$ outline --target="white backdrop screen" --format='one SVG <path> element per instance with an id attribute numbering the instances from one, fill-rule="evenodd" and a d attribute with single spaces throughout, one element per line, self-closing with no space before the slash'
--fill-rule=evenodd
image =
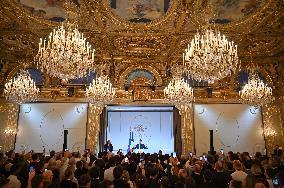
<path id="1" fill-rule="evenodd" d="M 26 104 L 22 104 L 20 108 L 17 137 L 16 138 L 16 143 L 15 147 L 16 151 L 29 150 L 33 149 L 36 152 L 42 152 L 44 147 L 47 153 L 52 150 L 61 151 L 63 147 L 63 131 L 68 130 L 67 142 L 67 146 L 69 150 L 73 151 L 84 150 L 85 146 L 86 131 L 87 115 L 87 111 L 88 105 L 84 103 L 30 103 Z"/>
<path id="2" fill-rule="evenodd" d="M 265 140 L 264 142 L 262 123 L 261 110 L 247 105 L 239 104 L 211 104 L 207 105 L 194 105 L 194 117 L 195 135 L 197 155 L 208 152 L 210 146 L 209 141 L 209 130 L 213 130 L 214 134 L 214 143 L 215 151 L 220 151 L 220 149 L 224 149 L 225 152 L 231 151 L 236 152 L 242 152 L 246 151 L 252 154 L 256 152 L 260 152 L 263 153 L 265 149 Z"/>
<path id="3" fill-rule="evenodd" d="M 107 139 L 111 140 L 115 151 L 122 149 L 125 154 L 130 143 L 130 148 L 135 147 L 138 143 L 141 138 L 143 144 L 148 148 L 143 151 L 146 153 L 152 153 L 157 152 L 161 149 L 165 153 L 170 153 L 174 151 L 173 121 L 173 112 L 108 112 L 108 120 L 107 135 Z M 129 142 L 132 137 L 133 141 Z"/>

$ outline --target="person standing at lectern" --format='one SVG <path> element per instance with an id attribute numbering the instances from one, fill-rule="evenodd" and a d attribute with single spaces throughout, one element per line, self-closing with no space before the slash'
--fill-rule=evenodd
<path id="1" fill-rule="evenodd" d="M 113 147 L 110 140 L 108 140 L 106 144 L 104 146 L 104 151 L 107 152 L 112 152 L 113 151 Z"/>
<path id="2" fill-rule="evenodd" d="M 136 145 L 134 149 L 148 149 L 147 145 L 146 147 L 145 144 L 142 143 L 142 139 L 140 139 L 139 142 L 140 143 Z"/>

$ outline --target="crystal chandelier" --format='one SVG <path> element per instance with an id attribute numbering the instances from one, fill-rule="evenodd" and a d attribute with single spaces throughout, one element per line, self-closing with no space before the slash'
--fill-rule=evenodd
<path id="1" fill-rule="evenodd" d="M 50 34 L 48 39 L 40 39 L 39 45 L 39 49 L 35 59 L 43 72 L 44 70 L 51 76 L 66 80 L 70 79 L 74 79 L 86 76 L 89 70 L 93 70 L 94 62 L 94 52 L 96 51 L 91 49 L 91 45 L 85 39 L 83 33 L 80 33 L 76 25 L 66 22 L 66 31 L 63 25 L 54 30 Z"/>
<path id="2" fill-rule="evenodd" d="M 39 90 L 36 86 L 35 83 L 30 76 L 30 74 L 25 70 L 21 70 L 19 74 L 14 79 L 10 79 L 5 85 L 4 94 L 7 100 L 13 101 L 20 104 L 26 102 L 36 101 Z"/>
<path id="3" fill-rule="evenodd" d="M 220 32 L 215 32 L 212 30 L 206 30 L 204 34 L 197 33 L 194 37 L 183 55 L 183 58 L 186 69 L 189 76 L 198 81 L 206 81 L 209 83 L 213 83 L 217 80 L 219 80 L 229 75 L 236 70 L 238 64 L 237 45 L 235 45 L 233 41 L 229 42 L 225 35 L 221 36 Z"/>
<path id="4" fill-rule="evenodd" d="M 115 94 L 115 90 L 112 86 L 108 77 L 106 76 L 101 76 L 93 80 L 89 87 L 86 90 L 86 97 L 88 98 L 89 102 L 93 103 L 97 106 L 100 107 L 104 107 L 104 105 L 110 103 L 114 98 Z"/>
<path id="5" fill-rule="evenodd" d="M 183 110 L 185 108 L 189 107 L 192 101 L 194 101 L 193 88 L 189 86 L 189 84 L 182 78 L 174 77 L 173 79 L 164 90 L 164 95 L 169 102 L 176 106 L 179 110 Z"/>
<path id="6" fill-rule="evenodd" d="M 272 88 L 268 86 L 261 80 L 260 79 L 257 72 L 255 71 L 251 73 L 249 73 L 248 81 L 247 85 L 246 83 L 240 92 L 239 90 L 239 93 L 241 100 L 244 104 L 246 104 L 257 107 L 260 106 L 270 103 L 274 101 L 274 97 L 272 95 Z"/>

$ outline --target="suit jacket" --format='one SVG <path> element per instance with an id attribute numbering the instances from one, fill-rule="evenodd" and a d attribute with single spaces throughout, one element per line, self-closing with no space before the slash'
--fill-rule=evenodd
<path id="1" fill-rule="evenodd" d="M 149 149 L 143 144 L 137 144 L 134 149 Z"/>
<path id="2" fill-rule="evenodd" d="M 78 188 L 76 183 L 75 183 L 70 180 L 63 180 L 60 184 L 60 188 Z"/>
<path id="3" fill-rule="evenodd" d="M 130 185 L 126 182 L 120 179 L 116 179 L 115 181 L 114 179 L 114 188 L 130 188 Z"/>
<path id="4" fill-rule="evenodd" d="M 280 149 L 275 149 L 273 152 L 273 154 L 277 156 L 281 156 L 282 154 L 282 150 Z"/>
<path id="5" fill-rule="evenodd" d="M 113 147 L 112 144 L 108 145 L 109 144 L 105 144 L 104 147 L 104 151 L 106 152 L 110 151 L 111 153 L 113 151 Z"/>

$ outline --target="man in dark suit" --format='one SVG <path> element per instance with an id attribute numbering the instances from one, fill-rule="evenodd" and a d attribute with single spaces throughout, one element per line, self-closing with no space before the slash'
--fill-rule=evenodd
<path id="1" fill-rule="evenodd" d="M 148 149 L 146 145 L 145 147 L 145 144 L 142 144 L 142 139 L 140 139 L 139 141 L 139 145 L 138 143 L 134 148 L 135 149 Z"/>
<path id="2" fill-rule="evenodd" d="M 107 152 L 112 152 L 113 151 L 113 147 L 110 140 L 108 140 L 106 144 L 104 146 L 104 151 Z"/>
<path id="3" fill-rule="evenodd" d="M 273 155 L 281 157 L 282 153 L 282 148 L 281 148 L 277 145 L 276 144 L 274 151 L 273 150 Z"/>

